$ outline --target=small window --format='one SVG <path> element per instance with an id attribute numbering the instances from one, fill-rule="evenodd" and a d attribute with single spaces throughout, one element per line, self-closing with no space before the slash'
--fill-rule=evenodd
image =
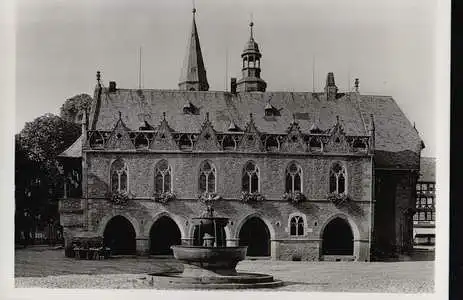
<path id="1" fill-rule="evenodd" d="M 128 190 L 128 170 L 127 166 L 122 159 L 117 159 L 112 163 L 111 168 L 111 190 L 113 193 L 120 192 L 127 192 Z"/>
<path id="2" fill-rule="evenodd" d="M 216 192 L 216 169 L 210 162 L 206 161 L 204 162 L 203 162 L 200 168 L 199 181 L 199 190 L 201 193 L 205 192 L 214 193 Z"/>
<path id="3" fill-rule="evenodd" d="M 155 191 L 159 194 L 172 191 L 171 176 L 171 168 L 166 160 L 162 160 L 156 165 L 155 172 Z"/>
<path id="4" fill-rule="evenodd" d="M 291 218 L 290 225 L 290 235 L 293 236 L 300 236 L 304 235 L 304 222 L 302 217 L 300 216 L 295 216 Z"/>
<path id="5" fill-rule="evenodd" d="M 135 140 L 135 147 L 138 149 L 144 149 L 148 148 L 149 144 L 149 141 L 147 137 L 143 133 L 139 133 Z"/>
<path id="6" fill-rule="evenodd" d="M 320 151 L 322 146 L 320 140 L 317 138 L 311 138 L 311 139 L 309 143 L 310 149 L 313 151 Z"/>
<path id="7" fill-rule="evenodd" d="M 187 134 L 183 134 L 180 138 L 179 143 L 180 149 L 185 150 L 191 150 L 192 148 L 192 142 L 188 135 Z"/>
<path id="8" fill-rule="evenodd" d="M 330 172 L 330 189 L 329 187 L 330 193 L 334 193 L 341 194 L 346 192 L 346 173 L 345 168 L 338 163 L 335 163 L 331 169 Z"/>
<path id="9" fill-rule="evenodd" d="M 259 170 L 256 165 L 252 162 L 248 162 L 243 170 L 242 181 L 242 191 L 251 193 L 258 192 L 259 190 Z"/>
<path id="10" fill-rule="evenodd" d="M 225 136 L 222 143 L 223 150 L 235 150 L 235 142 L 232 136 L 230 135 L 225 135 Z"/>
<path id="11" fill-rule="evenodd" d="M 270 152 L 277 152 L 279 148 L 279 146 L 278 141 L 276 136 L 269 136 L 266 141 L 265 144 L 266 150 Z"/>

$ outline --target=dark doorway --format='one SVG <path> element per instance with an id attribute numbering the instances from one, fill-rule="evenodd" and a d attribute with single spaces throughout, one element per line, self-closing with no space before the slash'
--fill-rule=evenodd
<path id="1" fill-rule="evenodd" d="M 152 226 L 150 232 L 150 254 L 155 255 L 172 255 L 173 253 L 170 247 L 173 245 L 181 245 L 181 233 L 176 223 L 170 217 L 164 216 L 156 221 Z"/>
<path id="2" fill-rule="evenodd" d="M 269 230 L 267 226 L 259 217 L 253 217 L 248 219 L 242 227 L 239 234 L 239 246 L 248 246 L 247 252 L 247 256 L 270 256 L 270 235 Z"/>
<path id="3" fill-rule="evenodd" d="M 104 233 L 104 241 L 105 245 L 111 248 L 111 253 L 115 255 L 130 255 L 135 254 L 136 248 L 136 234 L 134 229 L 131 223 L 125 217 L 121 216 L 114 216 L 107 224 Z"/>
<path id="4" fill-rule="evenodd" d="M 353 236 L 352 231 L 348 222 L 340 218 L 336 218 L 329 223 L 325 228 L 323 232 L 323 255 L 353 255 Z"/>

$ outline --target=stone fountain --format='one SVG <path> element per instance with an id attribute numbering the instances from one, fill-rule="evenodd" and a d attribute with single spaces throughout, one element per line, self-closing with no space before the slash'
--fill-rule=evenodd
<path id="1" fill-rule="evenodd" d="M 228 223 L 228 218 L 214 216 L 211 199 L 205 199 L 206 213 L 199 217 L 193 218 L 193 224 L 198 225 L 199 231 L 199 235 L 203 242 L 201 246 L 179 245 L 171 246 L 175 258 L 183 264 L 184 268 L 183 273 L 164 273 L 150 274 L 153 285 L 156 280 L 156 285 L 162 288 L 216 289 L 271 288 L 283 285 L 283 281 L 275 280 L 271 275 L 252 273 L 240 273 L 236 271 L 236 265 L 241 261 L 245 259 L 247 246 L 240 246 L 234 247 L 222 246 L 218 239 L 219 232 L 223 232 L 223 230 Z"/>

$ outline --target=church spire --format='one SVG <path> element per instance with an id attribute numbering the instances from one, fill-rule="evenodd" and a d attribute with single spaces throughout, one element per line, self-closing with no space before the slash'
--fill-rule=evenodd
<path id="1" fill-rule="evenodd" d="M 185 58 L 179 83 L 178 85 L 180 90 L 199 91 L 207 91 L 209 87 L 206 75 L 206 71 L 203 60 L 197 28 L 195 20 L 196 9 L 194 6 L 192 11 L 193 15 L 192 28 L 188 43 L 187 50 Z"/>

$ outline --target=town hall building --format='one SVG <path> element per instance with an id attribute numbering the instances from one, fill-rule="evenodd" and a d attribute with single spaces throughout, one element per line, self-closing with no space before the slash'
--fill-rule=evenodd
<path id="1" fill-rule="evenodd" d="M 232 78 L 230 91 L 210 91 L 193 9 L 192 30 L 177 90 L 135 89 L 120 88 L 112 80 L 106 87 L 98 71 L 92 107 L 83 117 L 81 137 L 60 156 L 65 170 L 65 196 L 60 202 L 60 213 L 67 250 L 76 236 L 101 236 L 114 254 L 161 255 L 170 254 L 170 246 L 175 244 L 202 245 L 200 229 L 191 221 L 205 212 L 204 199 L 212 201 L 215 215 L 230 218 L 229 223 L 216 239 L 216 246 L 248 245 L 247 255 L 282 260 L 345 260 L 368 261 L 377 256 L 399 255 L 413 248 L 413 213 L 415 205 L 415 186 L 419 175 L 420 155 L 423 144 L 417 132 L 392 97 L 360 94 L 359 81 L 355 80 L 355 91 L 338 91 L 333 73 L 328 73 L 324 90 L 317 92 L 293 92 L 267 91 L 267 84 L 261 71 L 262 54 L 254 37 L 254 24 L 250 22 L 250 35 L 241 54 L 242 73 L 239 79 Z"/>

